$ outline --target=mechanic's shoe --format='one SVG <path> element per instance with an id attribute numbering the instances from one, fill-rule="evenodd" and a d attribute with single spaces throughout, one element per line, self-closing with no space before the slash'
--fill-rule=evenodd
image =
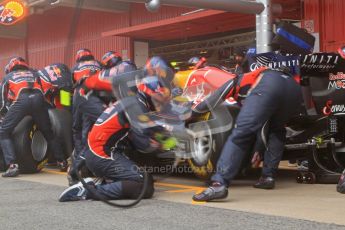
<path id="1" fill-rule="evenodd" d="M 2 174 L 2 177 L 15 177 L 19 175 L 19 169 L 18 164 L 11 164 L 5 173 Z"/>
<path id="2" fill-rule="evenodd" d="M 344 170 L 340 178 L 336 188 L 337 190 L 337 192 L 344 194 L 345 194 L 345 170 Z"/>
<path id="3" fill-rule="evenodd" d="M 258 182 L 253 185 L 254 188 L 265 189 L 274 189 L 275 185 L 275 181 L 273 177 L 263 177 L 262 175 L 258 181 Z"/>
<path id="4" fill-rule="evenodd" d="M 220 183 L 216 182 L 213 182 L 211 186 L 202 192 L 193 196 L 193 200 L 196 201 L 210 201 L 214 200 L 223 199 L 227 198 L 228 194 L 228 190 L 225 186 Z"/>
<path id="5" fill-rule="evenodd" d="M 64 161 L 59 161 L 57 162 L 57 166 L 58 166 L 61 172 L 67 172 L 68 166 L 68 164 L 66 160 L 62 160 Z"/>
<path id="6" fill-rule="evenodd" d="M 60 203 L 61 202 L 74 201 L 85 200 L 90 198 L 87 195 L 87 190 L 86 190 L 81 182 L 78 183 L 70 187 L 63 191 L 59 198 Z M 93 180 L 92 178 L 85 178 L 84 180 L 87 184 L 94 185 Z"/>

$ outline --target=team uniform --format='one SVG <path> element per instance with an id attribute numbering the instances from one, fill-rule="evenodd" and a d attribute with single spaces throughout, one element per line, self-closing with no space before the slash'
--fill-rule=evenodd
<path id="1" fill-rule="evenodd" d="M 72 112 L 73 116 L 73 127 L 72 125 L 74 143 L 75 147 L 75 156 L 79 156 L 86 144 L 86 135 L 91 128 L 93 124 L 97 119 L 106 107 L 103 101 L 98 97 L 97 92 L 91 89 L 87 88 L 84 84 L 88 77 L 95 74 L 101 70 L 101 66 L 98 62 L 94 60 L 86 61 L 77 64 L 72 71 L 74 80 L 76 86 L 74 91 Z"/>
<path id="2" fill-rule="evenodd" d="M 40 77 L 41 84 L 44 96 L 51 107 L 56 108 L 62 108 L 59 95 L 61 89 L 71 93 L 73 86 L 71 73 L 68 67 L 65 64 L 57 63 L 45 67 L 37 72 Z"/>
<path id="3" fill-rule="evenodd" d="M 54 135 L 52 130 L 48 112 L 48 108 L 44 96 L 40 78 L 37 73 L 27 68 L 10 72 L 3 80 L 0 89 L 1 112 L 4 116 L 0 129 L 0 142 L 4 156 L 6 165 L 14 168 L 17 162 L 15 151 L 11 137 L 13 130 L 17 125 L 25 116 L 30 115 L 47 141 L 49 146 L 54 154 L 55 159 L 59 162 L 64 162 L 64 156 L 58 143 L 54 142 Z M 2 176 L 14 176 L 18 175 L 18 169 L 14 174 L 6 173 Z"/>
<path id="4" fill-rule="evenodd" d="M 290 74 L 274 70 L 260 69 L 251 73 L 242 75 L 237 80 L 237 82 L 230 92 L 228 96 L 232 96 L 239 101 L 244 98 L 243 105 L 237 118 L 235 127 L 224 146 L 220 157 L 217 164 L 217 171 L 212 177 L 213 185 L 209 188 L 201 193 L 194 196 L 193 199 L 198 201 L 205 200 L 206 201 L 219 198 L 225 198 L 227 195 L 227 188 L 240 169 L 242 161 L 249 153 L 255 142 L 258 132 L 268 120 L 269 124 L 268 145 L 264 157 L 264 164 L 262 174 L 262 178 L 272 178 L 282 157 L 286 135 L 285 124 L 290 117 L 297 113 L 301 106 L 302 100 L 301 89 L 295 80 Z"/>
<path id="5" fill-rule="evenodd" d="M 101 93 L 111 94 L 112 92 L 111 77 L 114 77 L 119 74 L 137 69 L 136 67 L 126 62 L 118 62 L 113 66 L 106 66 L 107 68 L 102 70 L 100 63 L 94 60 L 87 60 L 77 64 L 73 72 L 73 78 L 77 86 L 74 93 L 73 104 L 73 133 L 75 148 L 74 160 L 71 167 L 69 180 L 71 185 L 77 181 L 75 171 L 78 166 L 81 162 L 80 155 L 86 150 L 87 142 L 87 136 L 92 127 L 95 122 L 105 109 L 107 105 L 106 105 L 105 101 L 109 102 L 109 100 L 103 100 Z"/>
<path id="6" fill-rule="evenodd" d="M 94 125 L 88 136 L 88 150 L 83 154 L 87 167 L 97 176 L 113 182 L 93 186 L 103 198 L 110 199 L 137 198 L 144 185 L 143 175 L 138 171 L 138 167 L 124 155 L 124 149 L 128 146 L 130 141 L 136 149 L 142 152 L 155 151 L 161 146 L 156 142 L 152 140 L 150 135 L 144 135 L 131 128 L 127 116 L 136 116 L 142 114 L 129 114 L 134 104 L 130 103 L 126 104 L 126 98 L 115 103 L 103 112 Z M 164 93 L 168 90 L 163 90 L 158 74 L 155 78 L 155 80 L 138 82 L 137 86 L 138 90 L 137 95 L 130 98 L 137 101 L 137 106 L 140 106 L 139 110 L 145 113 L 155 109 L 151 99 L 155 98 L 164 99 Z M 97 198 L 88 193 L 80 182 L 70 187 L 63 192 L 59 199 L 61 202 L 85 199 L 93 199 Z M 154 190 L 152 177 L 149 176 L 148 184 L 144 198 L 148 198 L 152 197 Z M 160 61 L 154 59 L 153 65 L 158 69 L 154 72 L 162 73 L 166 76 L 165 72 L 159 68 Z M 168 68 L 166 64 L 164 68 Z"/>
<path id="7" fill-rule="evenodd" d="M 140 193 L 143 186 L 143 176 L 140 172 L 138 166 L 130 160 L 124 154 L 124 150 L 128 145 L 129 140 L 128 136 L 130 125 L 125 115 L 123 106 L 118 102 L 116 102 L 102 113 L 89 133 L 88 138 L 88 149 L 84 152 L 82 156 L 85 160 L 87 168 L 97 176 L 111 182 L 94 186 L 99 195 L 106 199 L 115 199 L 136 198 Z M 84 199 L 98 199 L 94 197 L 85 190 L 82 198 L 75 195 L 73 189 L 80 189 L 77 184 L 67 189 L 60 197 L 60 202 Z M 144 198 L 148 198 L 152 197 L 154 191 L 152 178 L 150 178 L 148 187 L 145 194 Z M 149 142 L 149 137 L 146 137 L 147 141 L 143 143 Z"/>

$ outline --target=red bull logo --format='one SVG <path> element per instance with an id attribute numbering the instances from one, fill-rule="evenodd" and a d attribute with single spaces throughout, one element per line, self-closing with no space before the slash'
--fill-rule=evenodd
<path id="1" fill-rule="evenodd" d="M 6 1 L 0 4 L 0 24 L 5 25 L 11 25 L 16 23 L 22 19 L 25 15 L 26 13 L 26 9 L 22 2 L 14 0 L 9 0 L 11 1 Z"/>

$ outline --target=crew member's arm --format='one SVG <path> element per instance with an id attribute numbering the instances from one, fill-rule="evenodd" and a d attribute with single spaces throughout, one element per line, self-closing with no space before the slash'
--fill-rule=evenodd
<path id="1" fill-rule="evenodd" d="M 0 88 L 0 114 L 2 115 L 6 114 L 7 110 L 8 110 L 7 106 L 8 102 L 7 100 L 8 88 L 8 82 L 6 78 L 5 77 L 1 83 Z"/>
<path id="2" fill-rule="evenodd" d="M 92 75 L 85 79 L 84 84 L 88 89 L 93 90 L 98 90 L 111 92 L 112 91 L 112 87 L 111 83 L 110 78 L 105 76 L 104 71 L 100 71 Z"/>

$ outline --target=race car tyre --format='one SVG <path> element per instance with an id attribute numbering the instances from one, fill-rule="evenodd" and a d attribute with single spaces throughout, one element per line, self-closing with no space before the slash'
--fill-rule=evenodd
<path id="1" fill-rule="evenodd" d="M 234 123 L 234 116 L 225 106 L 221 106 L 208 113 L 204 117 L 208 122 L 203 122 L 203 121 L 190 124 L 189 127 L 191 130 L 197 133 L 203 133 L 200 137 L 195 138 L 194 140 L 190 142 L 191 157 L 188 161 L 189 165 L 196 176 L 203 179 L 208 179 L 215 171 L 218 159 L 220 155 L 222 149 L 233 127 Z"/>
<path id="2" fill-rule="evenodd" d="M 42 134 L 37 128 L 33 121 L 31 117 L 26 117 L 18 124 L 13 133 L 13 139 L 18 162 L 20 169 L 20 173 L 32 173 L 39 172 L 43 167 L 46 162 L 47 156 L 47 143 Z"/>
<path id="3" fill-rule="evenodd" d="M 72 128 L 72 117 L 71 113 L 67 110 L 61 109 L 50 109 L 49 111 L 49 115 L 52 127 L 55 137 L 55 141 L 58 141 L 61 145 L 63 153 L 64 152 L 66 159 L 72 155 L 73 149 Z"/>

